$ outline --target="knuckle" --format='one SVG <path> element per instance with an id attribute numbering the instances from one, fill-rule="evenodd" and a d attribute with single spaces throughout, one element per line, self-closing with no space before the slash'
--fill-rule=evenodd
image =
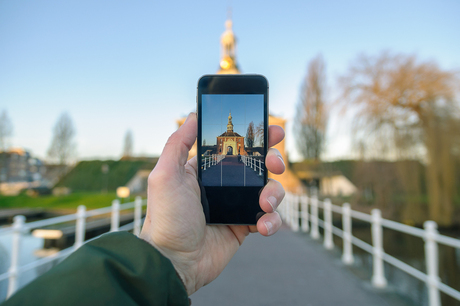
<path id="1" fill-rule="evenodd" d="M 174 131 L 174 133 L 170 135 L 167 141 L 165 146 L 172 145 L 178 144 L 177 143 L 179 139 L 177 138 L 179 138 L 176 131 L 175 133 Z"/>
<path id="2" fill-rule="evenodd" d="M 148 177 L 148 185 L 151 186 L 155 186 L 158 182 L 162 182 L 166 180 L 168 176 L 166 172 L 158 169 L 155 169 L 151 171 Z"/>

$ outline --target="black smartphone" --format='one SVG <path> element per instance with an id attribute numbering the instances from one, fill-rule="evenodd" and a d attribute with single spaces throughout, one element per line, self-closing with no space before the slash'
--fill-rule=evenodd
<path id="1" fill-rule="evenodd" d="M 197 108 L 198 125 L 197 148 L 198 178 L 201 190 L 201 199 L 207 224 L 226 224 L 255 225 L 257 221 L 263 214 L 259 204 L 259 194 L 267 182 L 267 170 L 265 165 L 268 143 L 268 80 L 262 75 L 205 75 L 198 80 Z"/>

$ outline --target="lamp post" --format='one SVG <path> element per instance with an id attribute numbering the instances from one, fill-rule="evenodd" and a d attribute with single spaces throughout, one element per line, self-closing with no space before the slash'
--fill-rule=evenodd
<path id="1" fill-rule="evenodd" d="M 109 165 L 107 164 L 102 164 L 101 169 L 101 171 L 104 175 L 105 183 L 104 181 L 105 187 L 104 185 L 103 193 L 107 193 L 108 191 L 108 179 Z"/>
<path id="2" fill-rule="evenodd" d="M 130 189 L 129 188 L 125 186 L 120 186 L 122 187 L 118 187 L 116 191 L 117 197 L 121 199 L 126 198 L 129 200 L 130 193 Z"/>

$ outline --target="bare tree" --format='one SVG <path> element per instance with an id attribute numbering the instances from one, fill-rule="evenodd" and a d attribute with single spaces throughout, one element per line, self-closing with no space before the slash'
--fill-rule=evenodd
<path id="1" fill-rule="evenodd" d="M 350 66 L 347 72 L 340 80 L 342 94 L 341 99 L 347 109 L 356 111 L 354 134 L 359 143 L 366 143 L 366 148 L 375 148 L 368 157 L 379 158 L 419 159 L 427 163 L 426 173 L 430 218 L 443 225 L 451 225 L 452 203 L 455 190 L 455 161 L 459 155 L 455 156 L 454 148 L 459 146 L 459 106 L 454 101 L 458 85 L 458 80 L 453 72 L 441 70 L 435 62 L 418 62 L 415 56 L 395 55 L 383 51 L 379 56 L 373 57 L 362 55 Z"/>
<path id="2" fill-rule="evenodd" d="M 297 112 L 295 120 L 295 129 L 297 145 L 301 155 L 306 159 L 312 159 L 319 160 L 325 146 L 325 134 L 327 122 L 327 115 L 325 107 L 325 89 L 326 85 L 325 64 L 321 55 L 319 55 L 309 62 L 307 74 L 302 84 L 299 102 L 297 106 Z"/>
<path id="3" fill-rule="evenodd" d="M 131 130 L 128 130 L 125 135 L 124 142 L 123 153 L 123 157 L 131 157 L 133 153 L 133 138 Z"/>
<path id="4" fill-rule="evenodd" d="M 51 145 L 48 151 L 48 155 L 53 159 L 57 160 L 60 165 L 66 165 L 71 157 L 75 154 L 75 148 L 76 146 L 74 142 L 75 130 L 73 123 L 70 117 L 67 113 L 62 113 L 59 118 L 53 129 L 53 137 Z"/>
<path id="5" fill-rule="evenodd" d="M 5 151 L 7 147 L 7 139 L 12 136 L 13 128 L 11 121 L 8 115 L 6 110 L 3 110 L 1 115 L 0 118 L 0 151 Z"/>
<path id="6" fill-rule="evenodd" d="M 259 123 L 256 128 L 256 132 L 255 133 L 261 147 L 264 147 L 264 134 L 265 136 L 264 129 L 264 123 L 263 121 Z"/>
<path id="7" fill-rule="evenodd" d="M 245 142 L 246 140 L 246 147 L 249 148 L 253 148 L 255 140 L 255 129 L 254 124 L 251 120 L 247 129 L 246 137 Z"/>

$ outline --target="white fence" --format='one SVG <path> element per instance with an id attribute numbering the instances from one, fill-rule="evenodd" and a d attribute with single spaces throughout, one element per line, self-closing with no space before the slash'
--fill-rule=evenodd
<path id="1" fill-rule="evenodd" d="M 245 166 L 249 167 L 255 171 L 257 173 L 258 171 L 258 175 L 262 175 L 263 167 L 264 162 L 260 159 L 257 159 L 251 156 L 246 156 L 242 155 L 241 157 L 242 161 L 245 165 Z"/>
<path id="2" fill-rule="evenodd" d="M 120 200 L 114 200 L 111 206 L 93 210 L 87 211 L 84 205 L 78 206 L 77 213 L 26 223 L 24 216 L 15 216 L 13 225 L 9 227 L 0 228 L 0 235 L 9 234 L 13 234 L 12 250 L 11 255 L 11 264 L 7 273 L 0 274 L 0 282 L 9 278 L 7 297 L 11 296 L 18 288 L 18 278 L 20 274 L 51 262 L 55 260 L 64 258 L 80 247 L 85 241 L 85 236 L 86 218 L 107 214 L 111 214 L 111 226 L 110 231 L 126 231 L 133 230 L 134 235 L 139 235 L 142 223 L 142 207 L 146 205 L 146 201 L 137 196 L 135 201 L 130 203 L 120 204 Z M 29 232 L 33 229 L 46 227 L 52 225 L 68 222 L 70 221 L 76 221 L 75 236 L 75 241 L 74 245 L 51 255 L 21 266 L 19 262 L 19 257 L 21 249 L 21 236 Z M 120 212 L 134 208 L 134 221 L 130 223 L 120 227 Z"/>
<path id="3" fill-rule="evenodd" d="M 426 283 L 428 290 L 429 306 L 441 306 L 440 291 L 460 301 L 460 292 L 453 288 L 441 282 L 438 271 L 439 264 L 438 259 L 438 243 L 455 248 L 460 249 L 460 240 L 439 234 L 437 230 L 437 224 L 433 221 L 425 221 L 424 230 L 382 218 L 380 210 L 373 209 L 371 215 L 352 210 L 347 202 L 341 206 L 333 205 L 330 200 L 319 201 L 317 196 L 297 195 L 287 193 L 278 210 L 285 221 L 294 231 L 310 232 L 311 238 L 320 239 L 319 227 L 324 228 L 324 240 L 323 244 L 326 249 L 334 248 L 333 233 L 343 239 L 343 249 L 342 260 L 344 264 L 351 265 L 354 261 L 352 244 L 372 254 L 373 262 L 372 285 L 377 288 L 383 288 L 387 286 L 387 282 L 384 271 L 384 261 Z M 425 249 L 426 274 L 398 259 L 384 252 L 383 245 L 383 227 L 387 228 L 424 239 Z M 352 236 L 352 218 L 371 223 L 372 245 Z M 332 219 L 332 211 L 342 215 L 342 229 L 333 226 Z M 323 209 L 324 221 L 318 218 L 318 209 Z"/>
<path id="4" fill-rule="evenodd" d="M 202 169 L 205 170 L 211 167 L 212 166 L 216 165 L 220 162 L 225 158 L 225 155 L 212 154 L 211 156 L 204 156 L 203 159 Z"/>

